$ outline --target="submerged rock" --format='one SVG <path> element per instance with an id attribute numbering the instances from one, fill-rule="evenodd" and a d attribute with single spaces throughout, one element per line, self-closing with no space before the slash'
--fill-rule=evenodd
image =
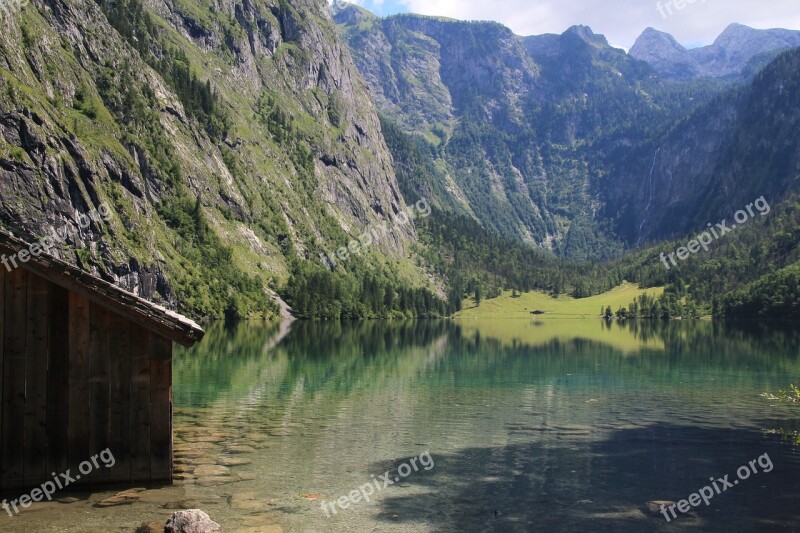
<path id="1" fill-rule="evenodd" d="M 215 465 L 202 465 L 197 467 L 194 471 L 194 476 L 201 478 L 209 477 L 222 476 L 229 475 L 230 472 L 228 467 L 223 466 L 214 464 Z"/>
<path id="2" fill-rule="evenodd" d="M 202 487 L 207 487 L 216 486 L 238 482 L 243 480 L 241 478 L 227 475 L 225 476 L 213 476 L 200 479 L 196 480 L 196 484 Z"/>
<path id="3" fill-rule="evenodd" d="M 245 445 L 230 445 L 223 451 L 228 454 L 246 454 L 255 453 L 256 449 L 251 446 Z"/>
<path id="4" fill-rule="evenodd" d="M 160 506 L 164 509 L 177 510 L 181 510 L 189 508 L 195 508 L 198 503 L 190 500 L 182 500 L 174 502 L 167 502 Z"/>
<path id="5" fill-rule="evenodd" d="M 247 459 L 232 457 L 222 457 L 217 460 L 217 464 L 228 467 L 237 466 L 247 465 L 252 463 L 252 461 Z"/>
<path id="6" fill-rule="evenodd" d="M 157 522 L 142 523 L 136 530 L 136 533 L 164 533 L 164 523 L 159 521 Z"/>
<path id="7" fill-rule="evenodd" d="M 221 526 L 210 518 L 208 514 L 198 509 L 192 509 L 174 513 L 167 521 L 164 528 L 164 533 L 221 533 Z"/>
<path id="8" fill-rule="evenodd" d="M 104 508 L 125 505 L 129 505 L 140 499 L 141 496 L 137 493 L 136 489 L 133 489 L 121 492 L 94 504 L 94 507 L 99 508 Z"/>
<path id="9" fill-rule="evenodd" d="M 645 507 L 646 513 L 652 516 L 657 516 L 662 515 L 661 506 L 668 507 L 676 503 L 674 501 L 658 500 L 656 501 L 650 501 L 646 503 Z"/>

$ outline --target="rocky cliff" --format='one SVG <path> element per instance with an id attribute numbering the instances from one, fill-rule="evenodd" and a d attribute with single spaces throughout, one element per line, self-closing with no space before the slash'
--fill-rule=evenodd
<path id="1" fill-rule="evenodd" d="M 448 194 L 433 199 L 438 203 L 471 213 L 492 230 L 533 243 L 550 243 L 559 231 L 543 204 L 544 179 L 539 155 L 532 144 L 517 158 L 508 141 L 517 142 L 517 137 L 530 137 L 530 129 L 525 118 L 525 102 L 536 86 L 540 70 L 518 38 L 507 28 L 495 23 L 474 23 L 411 15 L 400 15 L 382 19 L 369 15 L 356 6 L 347 4 L 335 13 L 340 32 L 350 47 L 358 67 L 366 79 L 382 113 L 404 130 L 421 134 L 431 145 L 440 147 L 437 165 Z M 506 134 L 515 131 L 513 140 Z"/>
<path id="2" fill-rule="evenodd" d="M 702 106 L 673 129 L 650 142 L 644 143 L 624 158 L 601 186 L 605 193 L 608 216 L 618 221 L 618 227 L 632 243 L 655 241 L 701 230 L 708 224 L 731 218 L 733 213 L 762 196 L 774 206 L 800 189 L 800 53 L 798 48 L 781 55 L 757 75 L 752 82 L 723 94 L 707 105 Z"/>
<path id="3" fill-rule="evenodd" d="M 69 224 L 76 232 L 58 254 L 140 295 L 198 315 L 219 315 L 227 300 L 235 300 L 245 312 L 260 307 L 251 282 L 276 284 L 287 279 L 289 258 L 314 260 L 319 250 L 337 248 L 368 225 L 385 222 L 404 207 L 374 105 L 346 47 L 339 41 L 327 4 L 321 0 L 268 0 L 259 3 L 206 0 L 152 1 L 37 0 L 9 13 L 0 40 L 0 220 L 6 229 L 30 239 Z M 402 260 L 404 248 L 416 239 L 412 224 L 398 229 L 379 245 L 384 253 Z M 77 228 L 76 217 L 104 203 L 112 208 L 111 220 Z"/>
<path id="4" fill-rule="evenodd" d="M 381 19 L 356 6 L 344 4 L 333 16 L 376 100 L 379 110 L 401 129 L 423 138 L 431 147 L 442 184 L 431 189 L 450 191 L 436 196 L 439 203 L 469 214 L 491 231 L 577 259 L 602 257 L 620 252 L 620 244 L 599 216 L 601 192 L 595 187 L 617 152 L 659 133 L 720 90 L 717 84 L 680 84 L 660 79 L 648 64 L 610 46 L 605 38 L 584 25 L 570 28 L 562 35 L 520 37 L 497 23 L 467 22 L 412 15 L 399 15 Z"/>
<path id="5" fill-rule="evenodd" d="M 632 57 L 647 62 L 660 74 L 668 78 L 687 79 L 702 77 L 716 78 L 750 76 L 759 68 L 764 66 L 781 52 L 800 45 L 800 32 L 782 29 L 758 30 L 739 24 L 730 24 L 711 45 L 687 50 L 670 35 L 648 27 L 637 40 L 629 52 Z"/>

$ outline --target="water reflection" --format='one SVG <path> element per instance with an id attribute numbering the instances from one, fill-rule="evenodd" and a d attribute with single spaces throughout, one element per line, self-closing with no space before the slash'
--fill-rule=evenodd
<path id="1" fill-rule="evenodd" d="M 771 407 L 757 396 L 800 372 L 800 337 L 796 331 L 763 325 L 736 325 L 705 322 L 503 321 L 413 321 L 405 322 L 297 322 L 288 333 L 249 324 L 212 326 L 203 347 L 176 355 L 176 405 L 181 406 L 177 424 L 189 428 L 185 438 L 179 429 L 178 447 L 191 443 L 194 426 L 221 419 L 238 434 L 266 434 L 270 459 L 252 473 L 267 475 L 274 467 L 285 470 L 273 483 L 256 483 L 257 491 L 275 493 L 279 486 L 294 503 L 281 507 L 285 522 L 299 531 L 345 530 L 524 531 L 535 529 L 572 530 L 650 530 L 668 527 L 750 530 L 766 527 L 791 528 L 798 516 L 787 503 L 797 496 L 798 460 L 792 448 L 766 431 L 799 422 L 790 410 Z M 701 488 L 708 476 L 726 474 L 767 451 L 776 459 L 776 470 L 672 524 L 646 513 L 647 500 L 678 500 Z M 318 497 L 331 499 L 394 467 L 425 448 L 438 458 L 433 474 L 413 476 L 378 503 L 327 519 L 316 510 Z M 286 470 L 287 461 L 304 465 Z"/>
<path id="2" fill-rule="evenodd" d="M 541 323 L 514 321 L 493 322 L 418 321 L 398 322 L 295 322 L 287 333 L 276 324 L 241 323 L 232 325 L 221 322 L 210 324 L 205 342 L 191 350 L 178 349 L 175 358 L 175 405 L 182 407 L 197 407 L 211 403 L 222 393 L 245 394 L 262 381 L 265 370 L 273 374 L 268 378 L 273 382 L 280 368 L 282 388 L 293 386 L 301 376 L 306 393 L 332 388 L 344 394 L 356 388 L 381 386 L 388 379 L 400 377 L 437 384 L 451 379 L 504 384 L 527 383 L 532 375 L 540 378 L 560 376 L 569 373 L 620 372 L 652 375 L 661 373 L 740 372 L 740 379 L 763 382 L 764 373 L 797 375 L 800 370 L 800 331 L 762 324 L 723 324 L 704 321 L 646 321 L 610 322 L 591 320 Z"/>
<path id="3" fill-rule="evenodd" d="M 164 519 L 176 508 L 202 507 L 228 532 L 435 531 L 649 531 L 691 529 L 730 531 L 793 530 L 800 528 L 797 506 L 800 461 L 795 448 L 774 432 L 781 428 L 791 431 L 800 429 L 800 415 L 794 406 L 770 404 L 758 394 L 785 387 L 800 375 L 800 335 L 794 330 L 764 325 L 693 322 L 606 322 L 599 320 L 462 321 L 326 322 L 211 324 L 203 343 L 191 350 L 176 349 L 174 367 L 175 486 L 149 488 L 132 505 L 105 509 L 93 505 L 113 493 L 81 494 L 74 503 L 40 503 L 2 526 L 4 531 L 107 531 L 112 528 L 134 529 L 144 521 Z M 667 524 L 663 517 L 647 514 L 648 500 L 679 500 L 702 488 L 711 476 L 723 476 L 768 451 L 775 470 L 754 477 L 683 519 Z M 363 503 L 327 519 L 320 502 L 336 499 L 426 450 L 437 462 L 431 472 L 418 472 Z"/>

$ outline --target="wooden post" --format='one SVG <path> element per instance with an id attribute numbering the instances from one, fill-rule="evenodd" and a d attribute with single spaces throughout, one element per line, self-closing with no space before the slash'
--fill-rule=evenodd
<path id="1" fill-rule="evenodd" d="M 24 465 L 26 485 L 34 485 L 47 477 L 46 469 L 47 425 L 47 381 L 49 350 L 49 282 L 33 274 L 28 275 L 27 314 L 26 327 L 27 333 L 26 348 L 25 397 L 25 460 Z"/>
<path id="2" fill-rule="evenodd" d="M 110 435 L 109 446 L 115 458 L 115 465 L 109 472 L 109 480 L 114 481 L 127 481 L 131 479 L 131 453 L 132 449 L 131 426 L 131 356 L 130 323 L 119 315 L 112 313 L 109 326 L 111 363 L 110 368 L 110 395 L 111 399 L 110 414 Z"/>
<path id="3" fill-rule="evenodd" d="M 109 311 L 95 303 L 91 303 L 89 316 L 89 348 L 88 357 L 90 406 L 89 413 L 89 445 L 91 457 L 109 447 L 110 431 L 110 386 L 109 382 L 110 362 L 110 339 L 109 335 L 110 323 L 110 315 Z M 103 482 L 109 480 L 109 469 L 102 467 L 91 473 L 92 482 Z M 88 455 L 82 460 L 90 460 Z"/>
<path id="4" fill-rule="evenodd" d="M 89 429 L 90 401 L 89 374 L 89 355 L 90 337 L 89 333 L 90 305 L 88 300 L 74 292 L 70 292 L 69 299 L 69 381 L 68 422 L 68 467 L 76 470 L 79 464 L 90 457 Z"/>
<path id="5" fill-rule="evenodd" d="M 69 359 L 70 327 L 69 310 L 69 294 L 67 290 L 52 283 L 50 289 L 49 323 L 50 331 L 50 345 L 47 380 L 48 384 L 47 407 L 48 416 L 47 423 L 47 472 L 63 473 L 68 467 L 68 452 L 69 392 L 70 374 Z"/>
<path id="6" fill-rule="evenodd" d="M 3 384 L 3 398 L 4 408 L 2 428 L 3 452 L 1 474 L 5 486 L 18 486 L 24 483 L 25 393 L 25 373 L 27 305 L 27 290 L 28 272 L 21 268 L 17 268 L 5 275 L 5 335 Z"/>
<path id="7" fill-rule="evenodd" d="M 132 324 L 130 337 L 131 345 L 131 434 L 131 476 L 133 481 L 139 481 L 150 480 L 151 409 L 150 404 L 151 374 L 149 351 L 149 335 L 147 331 L 139 326 Z"/>
<path id="8" fill-rule="evenodd" d="M 152 419 L 151 430 L 151 477 L 153 481 L 159 481 L 172 482 L 172 400 L 171 396 L 172 342 L 162 337 L 153 334 L 150 338 L 151 376 L 151 415 Z"/>

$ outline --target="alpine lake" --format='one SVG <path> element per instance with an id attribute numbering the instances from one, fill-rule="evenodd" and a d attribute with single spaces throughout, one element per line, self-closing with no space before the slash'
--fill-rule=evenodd
<path id="1" fill-rule="evenodd" d="M 796 434 L 800 427 L 800 405 L 777 403 L 760 396 L 800 381 L 800 331 L 765 323 L 729 324 L 705 321 L 611 322 L 599 320 L 531 320 L 477 320 L 259 323 L 209 324 L 206 338 L 192 350 L 176 349 L 173 367 L 175 485 L 138 488 L 113 504 L 118 491 L 58 493 L 59 501 L 35 504 L 14 517 L 0 517 L 2 531 L 132 532 L 144 522 L 164 522 L 176 509 L 204 509 L 226 532 L 651 531 L 799 531 L 800 523 L 800 457 Z M 738 482 L 668 522 L 651 501 L 679 502 L 725 475 Z M 740 480 L 737 470 L 766 455 L 771 466 Z M 410 460 L 430 456 L 428 468 L 409 468 Z"/>

